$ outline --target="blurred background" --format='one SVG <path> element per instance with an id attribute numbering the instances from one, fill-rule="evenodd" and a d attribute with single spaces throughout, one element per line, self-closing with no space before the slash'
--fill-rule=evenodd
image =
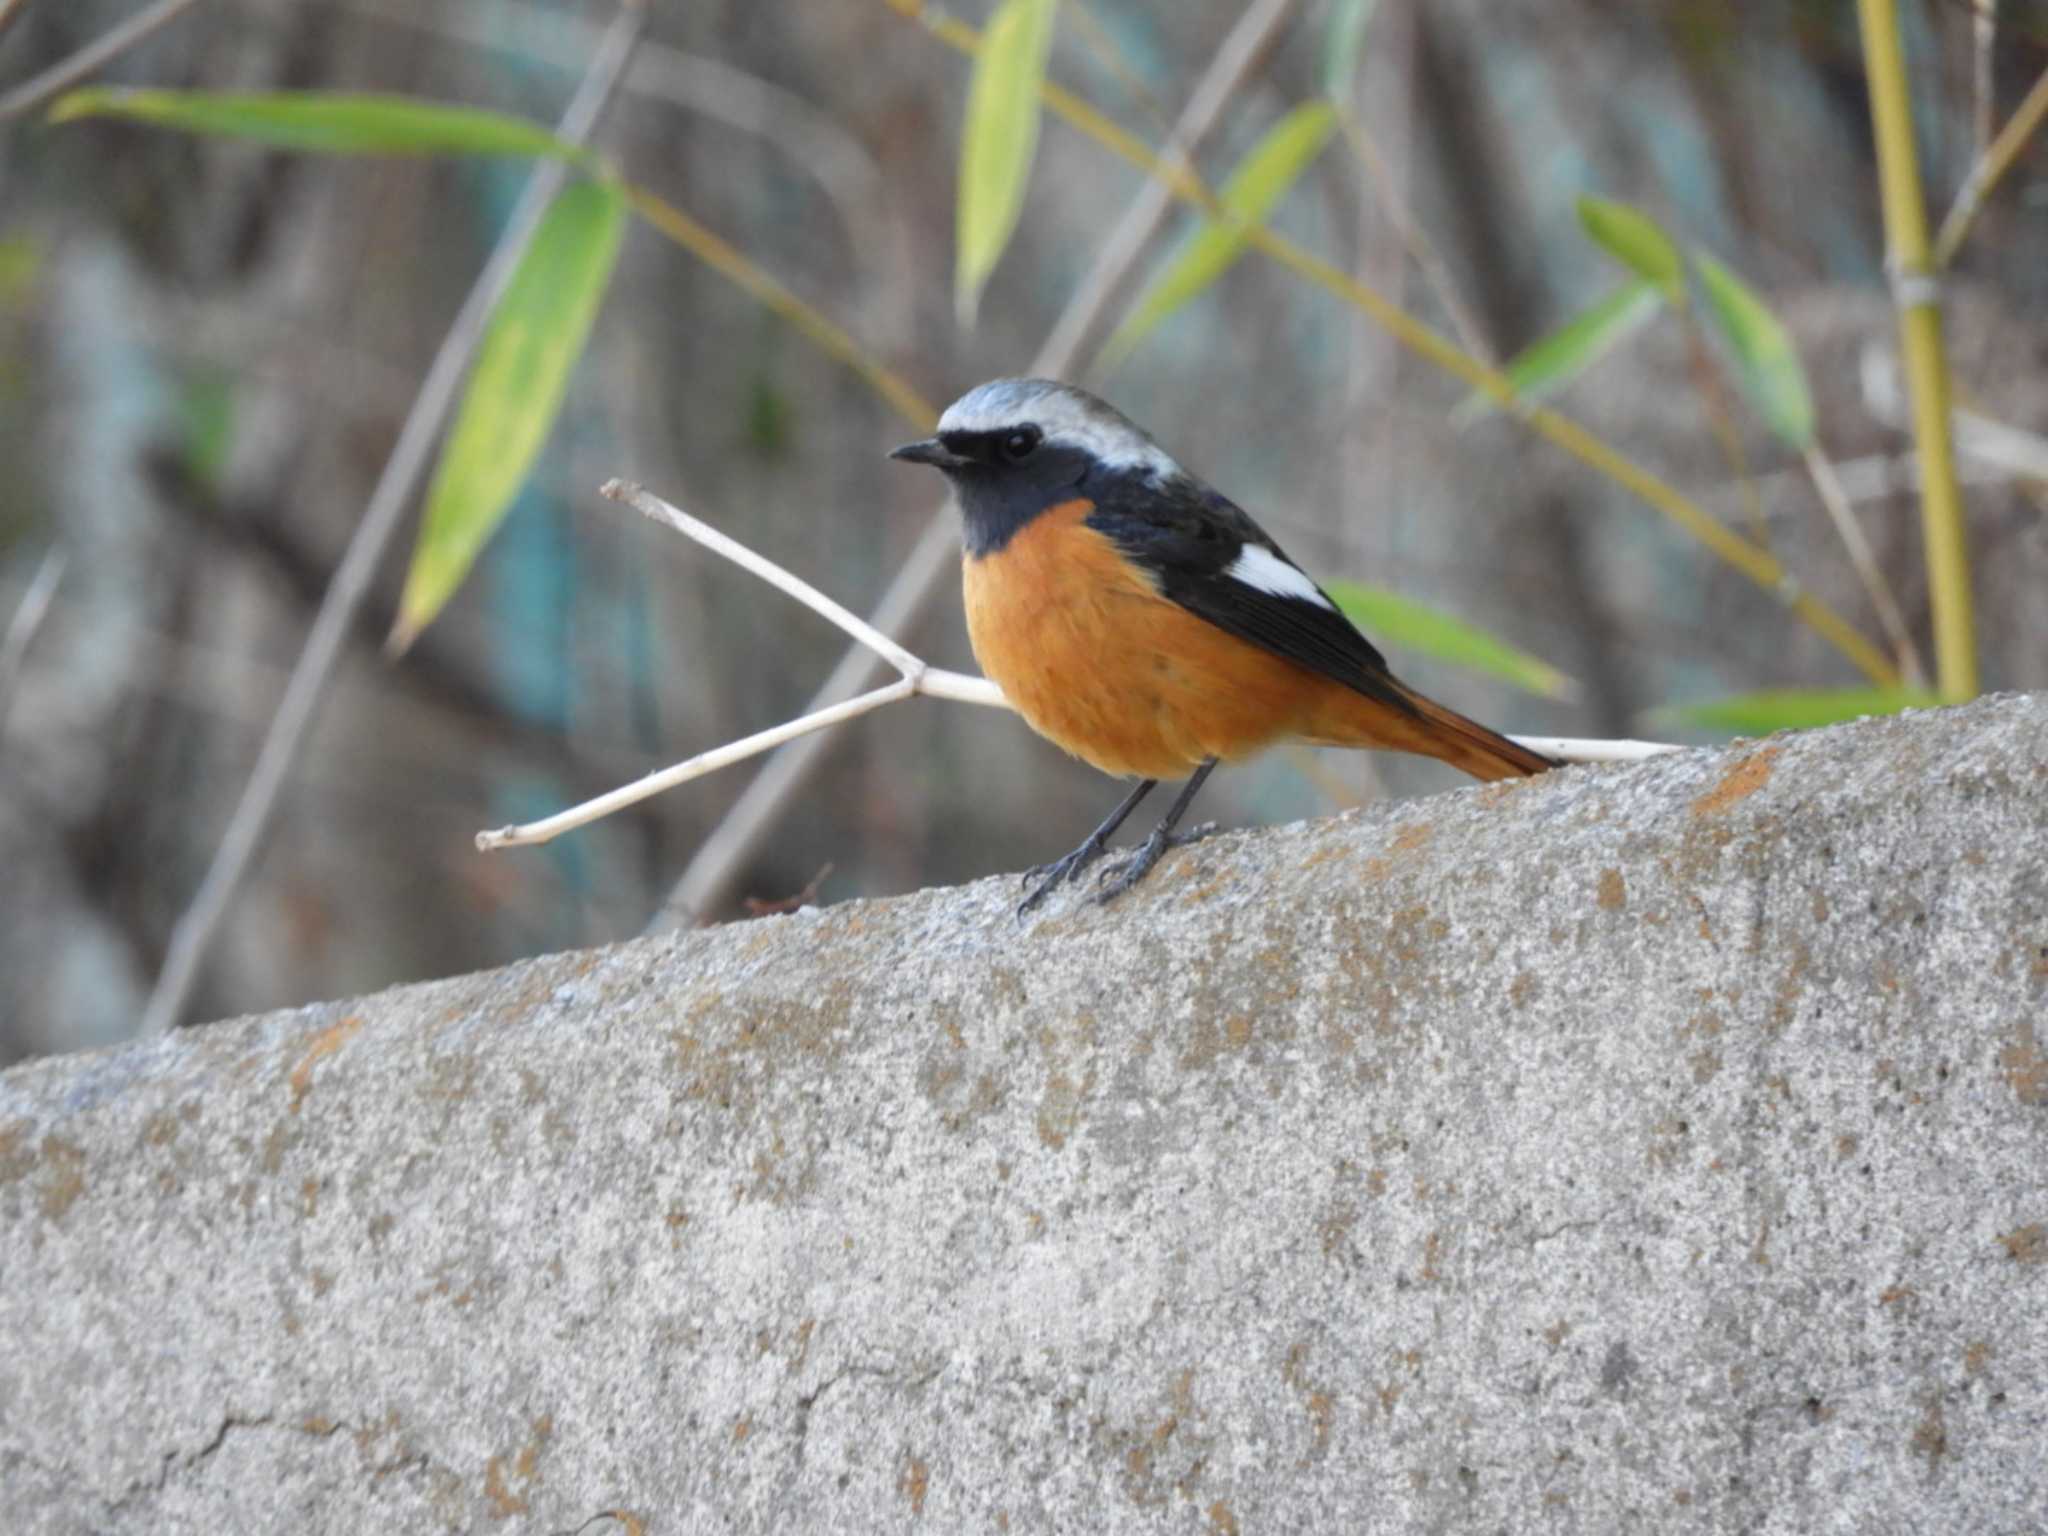
<path id="1" fill-rule="evenodd" d="M 520 160 L 327 157 L 100 120 L 50 126 L 44 102 L 0 121 L 0 618 L 16 635 L 0 677 L 0 1061 L 129 1037 L 277 712 L 285 681 L 435 351 L 532 171 Z M 761 766 L 733 767 L 543 848 L 478 854 L 476 830 L 530 818 L 801 712 L 845 648 L 838 631 L 720 560 L 595 494 L 608 476 L 635 478 L 866 613 L 940 507 L 932 477 L 883 456 L 919 431 L 862 379 L 721 274 L 636 222 L 539 465 L 451 606 L 400 660 L 384 658 L 413 526 L 387 551 L 256 858 L 197 971 L 187 1021 L 327 998 L 641 933 Z M 1357 128 L 1332 140 L 1275 210 L 1274 227 L 1495 360 L 1555 329 L 1626 276 L 1580 230 L 1581 194 L 1629 202 L 1746 278 L 1793 335 L 1813 390 L 1820 443 L 1924 657 L 1930 617 L 1855 5 L 1846 0 L 1381 0 L 1341 89 Z M 1315 574 L 1372 581 L 1456 614 L 1565 673 L 1547 697 L 1389 645 L 1398 672 L 1469 713 L 1518 733 L 1714 739 L 1665 710 L 1763 688 L 1857 688 L 1865 680 L 1783 606 L 1653 510 L 1505 416 L 1457 417 L 1467 389 L 1295 274 L 1250 253 L 1106 371 L 1089 359 L 1193 224 L 1172 207 L 1127 257 L 1071 368 L 1252 512 Z M 954 314 L 954 211 L 968 62 L 882 0 L 658 2 L 593 142 L 631 178 L 697 218 L 939 406 L 979 380 L 1027 368 L 1145 187 L 1144 174 L 1048 116 L 1019 226 L 967 329 Z M 1001 713 L 917 699 L 835 731 L 812 776 L 671 920 L 730 921 L 804 893 L 828 903 L 1025 868 L 1076 843 L 1120 793 Z M 93 78 L 180 89 L 393 91 L 557 121 L 617 11 L 603 0 L 201 0 Z M 1958 400 L 2013 436 L 1962 458 L 1984 687 L 2048 686 L 2048 493 L 2040 476 L 2048 404 L 2048 144 L 2034 143 L 1998 184 L 1944 290 Z M 1884 632 L 1798 453 L 1768 431 L 1683 324 L 1646 324 L 1558 397 L 1558 406 L 1752 538 L 1880 646 Z M 1924 0 L 1901 7 L 1923 175 L 1937 221 L 1984 145 L 2048 67 L 2044 9 L 2001 2 L 1987 41 L 1973 0 Z M 1070 0 L 1060 8 L 1049 74 L 1151 146 L 1163 143 L 1248 12 L 1239 0 Z M 1291 109 L 1331 89 L 1328 2 L 1274 6 L 1193 157 L 1213 186 Z M 1279 821 L 1458 782 L 1426 763 L 1288 751 L 1217 776 L 1200 809 L 1227 824 Z M 103 0 L 0 0 L 0 95 L 136 14 Z M 972 671 L 951 565 L 905 640 L 934 663 Z M 981 26 L 992 0 L 957 0 L 951 14 Z"/>

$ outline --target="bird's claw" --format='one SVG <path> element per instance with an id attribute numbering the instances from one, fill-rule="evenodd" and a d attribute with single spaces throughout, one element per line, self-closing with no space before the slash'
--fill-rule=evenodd
<path id="1" fill-rule="evenodd" d="M 1094 899 L 1098 905 L 1105 905 L 1135 885 L 1171 850 L 1197 842 L 1219 830 L 1216 822 L 1206 822 L 1182 832 L 1156 831 L 1130 855 L 1104 868 L 1097 876 L 1099 889 Z"/>
<path id="2" fill-rule="evenodd" d="M 1092 836 L 1083 844 L 1053 863 L 1032 868 L 1021 877 L 1025 884 L 1036 883 L 1016 909 L 1020 918 L 1037 906 L 1057 887 L 1075 877 L 1089 864 L 1102 857 L 1106 850 L 1106 840 Z"/>

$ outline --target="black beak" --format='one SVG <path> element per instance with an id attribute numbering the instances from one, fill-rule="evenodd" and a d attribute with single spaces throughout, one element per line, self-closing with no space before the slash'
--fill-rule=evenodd
<path id="1" fill-rule="evenodd" d="M 970 462 L 946 449 L 938 439 L 933 438 L 907 444 L 893 450 L 889 455 L 890 459 L 928 465 L 944 471 L 963 467 Z"/>

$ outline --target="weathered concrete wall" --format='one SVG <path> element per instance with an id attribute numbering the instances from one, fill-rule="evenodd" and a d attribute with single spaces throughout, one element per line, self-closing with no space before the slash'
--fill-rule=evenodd
<path id="1" fill-rule="evenodd" d="M 1204 844 L 1108 912 L 1069 905 L 1020 928 L 1008 880 L 639 944 L 199 1030 L 166 1044 L 33 1064 L 0 1077 L 0 1472 L 10 1530 L 36 1532 L 560 1530 L 620 1508 L 650 1531 L 2040 1531 L 2048 1496 L 2048 699 L 2006 699 L 1617 770 L 1581 771 Z"/>

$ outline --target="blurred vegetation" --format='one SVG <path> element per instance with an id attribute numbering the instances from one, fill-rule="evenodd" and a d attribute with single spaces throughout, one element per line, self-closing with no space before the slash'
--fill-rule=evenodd
<path id="1" fill-rule="evenodd" d="M 0 730 L 0 849 L 26 895 L 0 923 L 0 1057 L 125 1034 L 267 730 L 281 682 L 437 344 L 536 154 L 576 166 L 493 314 L 433 478 L 410 568 L 393 552 L 257 867 L 204 971 L 200 1016 L 343 992 L 635 932 L 746 781 L 740 768 L 541 852 L 479 858 L 468 838 L 797 713 L 839 651 L 824 624 L 593 498 L 609 474 L 636 477 L 861 608 L 872 604 L 915 540 L 930 492 L 880 454 L 966 385 L 1023 367 L 1148 173 L 1185 205 L 1119 288 L 1077 371 L 1263 519 L 1420 684 L 1513 731 L 1755 733 L 2046 681 L 2048 156 L 2031 129 L 2048 110 L 2048 19 L 2004 4 L 1988 32 L 1962 0 L 1490 7 L 1479 0 L 1303 0 L 1285 12 L 1188 166 L 1155 157 L 1244 8 L 1038 1 L 657 6 L 597 146 L 572 150 L 545 128 L 595 48 L 610 5 L 351 3 L 194 7 L 36 120 L 0 122 L 0 446 L 16 469 L 0 496 L 0 620 L 56 548 L 70 558 Z M 854 727 L 730 887 L 731 913 L 790 895 L 831 862 L 822 900 L 1017 867 L 1092 821 L 1106 787 L 999 717 L 914 703 Z M 1427 765 L 1286 753 L 1228 776 L 1244 819 L 1311 813 L 1343 795 L 1442 785 Z M 118 7 L 29 3 L 0 36 L 0 80 L 25 81 L 108 31 Z M 967 661 L 950 591 L 909 642 L 941 665 Z"/>

